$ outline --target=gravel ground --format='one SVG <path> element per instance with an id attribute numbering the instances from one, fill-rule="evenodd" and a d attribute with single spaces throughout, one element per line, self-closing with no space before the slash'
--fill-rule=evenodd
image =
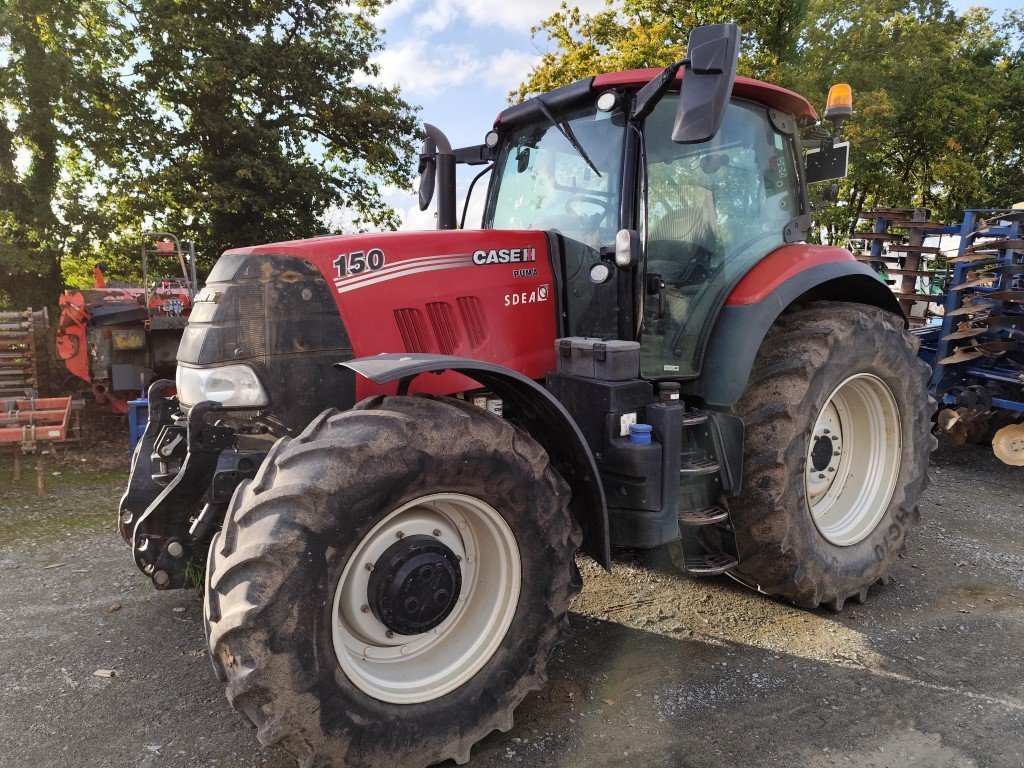
<path id="1" fill-rule="evenodd" d="M 640 567 L 638 560 L 623 557 L 611 575 L 582 560 L 586 588 L 574 605 L 571 634 L 550 665 L 550 685 L 520 706 L 512 732 L 490 736 L 474 750 L 472 766 L 667 766 L 956 767 L 962 766 L 1024 766 L 1024 472 L 1001 465 L 983 448 L 960 448 L 935 454 L 920 524 L 890 586 L 873 588 L 867 605 L 851 605 L 842 613 L 800 611 L 743 589 L 724 578 L 700 580 Z M 0 761 L 4 768 L 108 766 L 292 767 L 288 755 L 259 746 L 250 727 L 230 710 L 205 656 L 200 598 L 193 592 L 158 593 L 134 570 L 128 551 L 112 529 L 113 510 L 124 482 L 120 455 L 97 472 L 92 455 L 66 454 L 48 468 L 49 496 L 37 499 L 32 471 L 17 487 L 10 486 L 10 464 L 0 464 Z"/>

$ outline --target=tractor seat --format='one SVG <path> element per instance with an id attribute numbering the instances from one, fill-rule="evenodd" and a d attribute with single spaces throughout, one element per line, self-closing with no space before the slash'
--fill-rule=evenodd
<path id="1" fill-rule="evenodd" d="M 648 271 L 661 274 L 668 279 L 687 272 L 691 264 L 698 260 L 703 261 L 706 267 L 710 267 L 709 261 L 717 249 L 716 220 L 713 207 L 684 205 L 680 208 L 670 211 L 651 227 L 647 247 Z"/>

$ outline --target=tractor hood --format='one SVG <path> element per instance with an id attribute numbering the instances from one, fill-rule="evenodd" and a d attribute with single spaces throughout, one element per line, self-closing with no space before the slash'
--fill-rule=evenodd
<path id="1" fill-rule="evenodd" d="M 557 288 L 547 233 L 538 231 L 458 230 L 380 233 L 315 238 L 230 250 L 219 259 L 197 299 L 178 353 L 178 363 L 194 368 L 244 363 L 255 369 L 269 394 L 270 407 L 288 426 L 304 424 L 326 406 L 348 407 L 356 400 L 384 389 L 333 366 L 337 362 L 370 355 L 407 352 L 457 355 L 502 364 L 537 380 L 553 369 L 557 311 Z M 429 377 L 419 388 L 439 394 L 469 389 L 473 384 L 456 374 Z"/>

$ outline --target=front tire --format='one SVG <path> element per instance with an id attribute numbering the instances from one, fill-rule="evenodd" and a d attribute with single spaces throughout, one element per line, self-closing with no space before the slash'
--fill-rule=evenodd
<path id="1" fill-rule="evenodd" d="M 729 574 L 749 586 L 807 608 L 825 604 L 839 611 L 850 597 L 863 602 L 872 583 L 886 581 L 894 560 L 905 547 L 907 534 L 919 517 L 918 504 L 927 483 L 927 460 L 936 443 L 930 431 L 934 402 L 926 390 L 930 368 L 916 356 L 917 341 L 903 329 L 902 318 L 879 309 L 857 304 L 824 302 L 781 316 L 766 337 L 756 359 L 748 386 L 735 408 L 746 425 L 743 486 L 740 496 L 730 504 L 730 515 L 739 563 Z M 703 542 L 710 551 L 725 551 L 727 539 L 709 532 Z"/>
<path id="2" fill-rule="evenodd" d="M 567 602 L 579 586 L 573 558 L 582 536 L 568 510 L 569 490 L 538 443 L 506 421 L 457 400 L 393 396 L 369 400 L 349 412 L 325 411 L 296 439 L 279 441 L 252 482 L 240 486 L 210 550 L 206 610 L 207 633 L 214 666 L 234 707 L 252 721 L 262 744 L 283 746 L 305 766 L 419 767 L 451 759 L 467 762 L 472 745 L 492 731 L 512 728 L 512 712 L 528 693 L 546 683 L 546 662 L 566 622 Z"/>

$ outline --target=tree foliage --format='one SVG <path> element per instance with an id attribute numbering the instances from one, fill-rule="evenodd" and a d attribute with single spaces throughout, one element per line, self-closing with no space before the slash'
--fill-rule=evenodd
<path id="1" fill-rule="evenodd" d="M 89 280 L 93 261 L 106 260 L 117 278 L 138 277 L 139 234 L 143 228 L 168 230 L 197 243 L 201 265 L 207 266 L 227 247 L 323 233 L 328 209 L 342 209 L 348 227 L 394 226 L 395 214 L 381 201 L 382 184 L 406 185 L 416 116 L 396 91 L 373 85 L 371 55 L 380 48 L 379 32 L 370 21 L 379 0 L 242 0 L 235 2 L 207 0 L 7 0 L 0 22 L 0 93 L 6 118 L 0 121 L 0 261 L 14 277 L 4 288 L 13 304 L 53 302 L 64 278 L 75 285 Z"/>
<path id="2" fill-rule="evenodd" d="M 659 0 L 624 0 L 590 16 L 566 5 L 535 28 L 535 37 L 548 38 L 551 47 L 512 98 L 521 98 L 603 71 L 664 65 L 683 58 L 689 32 L 695 25 L 736 20 L 745 33 L 739 72 L 795 89 L 820 107 L 832 82 L 850 82 L 855 92 L 855 116 L 845 129 L 852 146 L 850 175 L 841 188 L 839 204 L 819 217 L 825 238 L 839 242 L 853 230 L 858 213 L 875 205 L 932 207 L 938 216 L 957 221 L 966 207 L 1007 206 L 1024 196 L 1024 50 L 1024 12 L 1007 13 L 1001 20 L 982 8 L 957 15 L 944 0 L 732 0 L 722 3 L 699 0 L 684 6 Z"/>
<path id="3" fill-rule="evenodd" d="M 125 117 L 137 104 L 137 96 L 119 80 L 120 69 L 129 59 L 131 47 L 105 0 L 7 0 L 0 11 L 0 204 L 0 268 L 6 278 L 0 290 L 19 305 L 44 306 L 52 302 L 61 285 L 60 258 L 76 226 L 61 216 L 61 200 L 76 196 L 91 180 L 81 177 L 65 177 L 65 162 L 71 151 L 97 166 L 113 162 L 124 153 L 128 137 L 123 131 Z"/>

